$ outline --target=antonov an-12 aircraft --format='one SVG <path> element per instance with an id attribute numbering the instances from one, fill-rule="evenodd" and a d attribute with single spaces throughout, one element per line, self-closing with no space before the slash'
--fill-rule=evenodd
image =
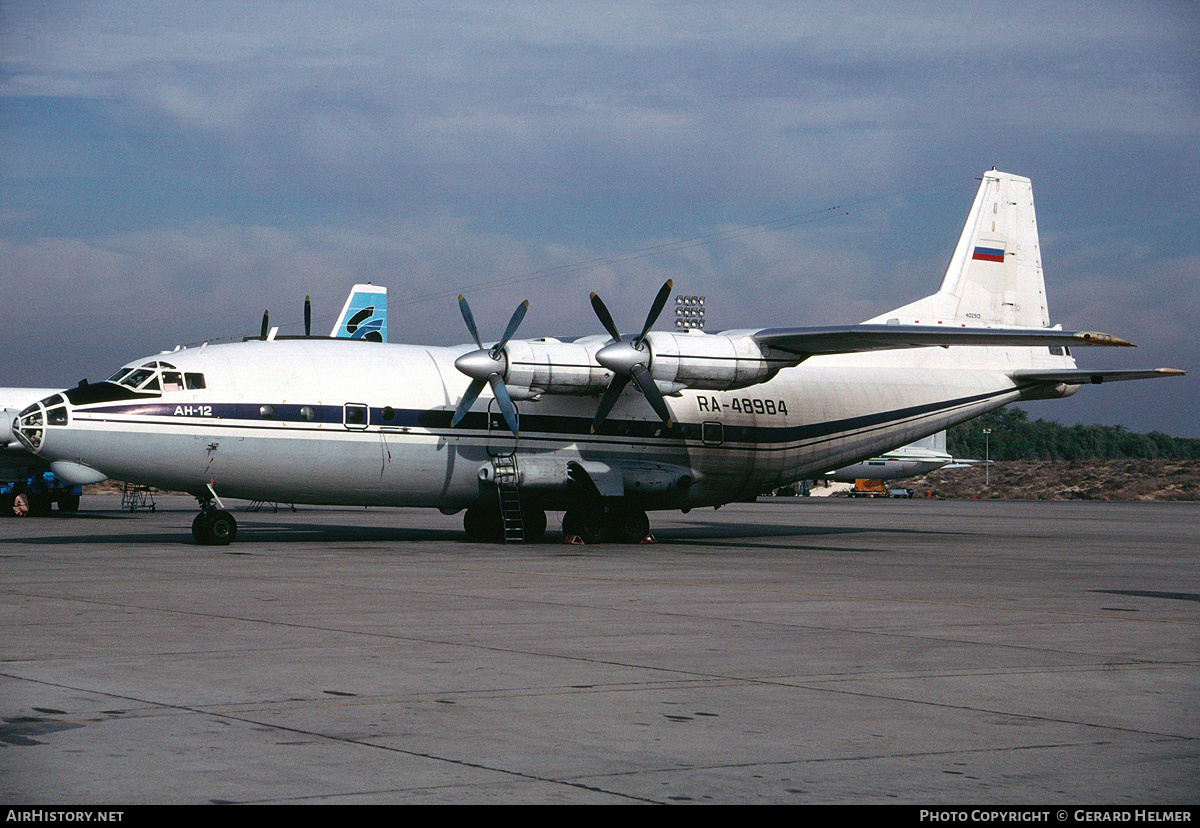
<path id="1" fill-rule="evenodd" d="M 590 299 L 605 333 L 568 339 L 515 339 L 529 302 L 519 305 L 499 341 L 483 344 L 466 298 L 459 305 L 473 343 L 455 347 L 430 347 L 348 338 L 262 336 L 244 342 L 186 348 L 131 362 L 105 381 L 55 393 L 22 410 L 11 426 L 17 438 L 67 480 L 84 483 L 106 477 L 192 493 L 201 505 L 192 530 L 200 544 L 229 544 L 238 527 L 219 497 L 311 504 L 429 506 L 448 514 L 463 510 L 466 533 L 476 540 L 534 540 L 544 535 L 547 510 L 564 511 L 563 533 L 587 541 L 637 542 L 649 536 L 647 511 L 717 506 L 867 459 L 1014 401 L 1069 396 L 1084 384 L 1181 374 L 1175 370 L 1097 370 L 1076 368 L 1071 347 L 1130 345 L 1113 335 L 1050 328 L 1030 181 L 994 170 L 985 174 L 939 291 L 856 326 L 732 330 L 720 333 L 652 331 L 672 286 L 664 284 L 637 334 L 622 334 L 599 296 Z"/>

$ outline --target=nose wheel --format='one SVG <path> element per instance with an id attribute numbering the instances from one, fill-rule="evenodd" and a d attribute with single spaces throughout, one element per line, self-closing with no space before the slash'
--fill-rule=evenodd
<path id="1" fill-rule="evenodd" d="M 233 541 L 237 533 L 237 524 L 235 519 L 229 512 L 214 508 L 202 510 L 195 518 L 192 525 L 192 533 L 196 541 L 202 545 L 227 545 Z"/>

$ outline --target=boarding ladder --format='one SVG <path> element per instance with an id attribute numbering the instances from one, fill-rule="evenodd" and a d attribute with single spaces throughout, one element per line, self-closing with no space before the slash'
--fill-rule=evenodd
<path id="1" fill-rule="evenodd" d="M 497 489 L 505 543 L 524 541 L 524 526 L 519 494 L 519 475 L 515 455 L 493 456 L 494 479 Z"/>

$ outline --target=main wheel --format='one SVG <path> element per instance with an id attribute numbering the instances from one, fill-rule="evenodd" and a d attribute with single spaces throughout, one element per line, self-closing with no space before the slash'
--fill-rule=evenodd
<path id="1" fill-rule="evenodd" d="M 576 509 L 570 509 L 564 515 L 562 526 L 565 536 L 577 536 L 586 544 L 600 543 L 608 537 L 610 525 L 610 518 L 603 507 L 587 507 Z"/>
<path id="2" fill-rule="evenodd" d="M 640 510 L 623 508 L 617 510 L 611 515 L 613 538 L 617 543 L 640 543 L 649 533 L 649 521 L 645 512 Z"/>
<path id="3" fill-rule="evenodd" d="M 547 519 L 545 511 L 535 508 L 523 509 L 523 516 L 524 538 L 525 542 L 539 542 L 543 537 L 547 527 Z"/>
<path id="4" fill-rule="evenodd" d="M 464 515 L 464 528 L 471 541 L 492 543 L 502 541 L 504 537 L 504 529 L 499 510 L 482 507 L 472 507 L 467 509 Z"/>

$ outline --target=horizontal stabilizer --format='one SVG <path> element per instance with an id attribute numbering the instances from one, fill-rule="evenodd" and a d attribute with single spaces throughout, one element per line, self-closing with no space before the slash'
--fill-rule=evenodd
<path id="1" fill-rule="evenodd" d="M 1106 333 L 1094 332 L 1073 332 L 1042 328 L 1023 329 L 1005 328 L 945 328 L 923 325 L 863 324 L 857 326 L 768 329 L 753 332 L 752 337 L 761 346 L 808 357 L 813 355 L 851 353 L 935 346 L 986 346 L 1019 347 L 1098 345 L 1132 347 L 1132 343 Z"/>
<path id="2" fill-rule="evenodd" d="M 1165 368 L 1144 370 L 1114 370 L 1102 371 L 1083 369 L 1053 370 L 1048 371 L 1034 370 L 1019 370 L 1012 373 L 1013 378 L 1023 382 L 1028 381 L 1066 383 L 1071 385 L 1094 384 L 1109 382 L 1186 375 L 1184 370 Z"/>

